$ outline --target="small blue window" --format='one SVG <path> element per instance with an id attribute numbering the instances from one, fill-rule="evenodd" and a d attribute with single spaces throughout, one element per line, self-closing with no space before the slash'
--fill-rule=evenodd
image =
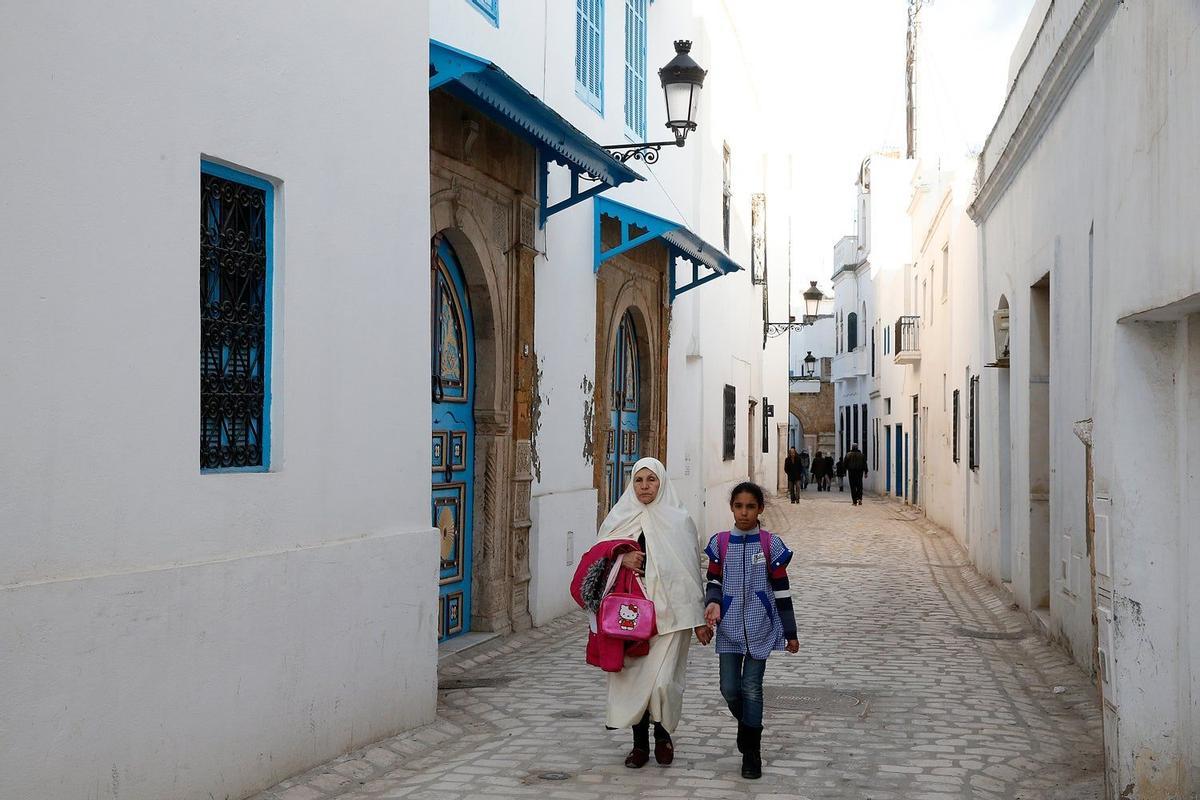
<path id="1" fill-rule="evenodd" d="M 218 164 L 202 161 L 200 175 L 200 272 L 199 276 L 200 326 L 200 465 L 202 471 L 267 471 L 269 467 L 269 435 L 271 319 L 274 187 L 267 181 Z"/>
<path id="2" fill-rule="evenodd" d="M 625 127 L 627 135 L 638 140 L 645 140 L 647 124 L 647 8 L 648 0 L 626 0 L 625 83 Z"/>
<path id="3" fill-rule="evenodd" d="M 604 32 L 604 0 L 576 0 L 576 94 L 590 106 L 603 115 Z"/>
<path id="4" fill-rule="evenodd" d="M 469 2 L 479 10 L 494 26 L 499 27 L 499 0 L 469 0 Z"/>

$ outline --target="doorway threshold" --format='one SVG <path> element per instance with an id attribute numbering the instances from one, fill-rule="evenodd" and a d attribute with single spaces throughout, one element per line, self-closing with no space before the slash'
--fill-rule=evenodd
<path id="1" fill-rule="evenodd" d="M 439 662 L 460 653 L 499 638 L 500 634 L 496 632 L 471 631 L 439 644 L 438 649 L 438 658 Z"/>

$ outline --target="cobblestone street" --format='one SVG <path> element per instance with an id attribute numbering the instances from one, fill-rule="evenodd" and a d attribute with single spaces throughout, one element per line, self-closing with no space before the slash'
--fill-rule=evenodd
<path id="1" fill-rule="evenodd" d="M 781 533 L 797 554 L 790 570 L 801 642 L 799 655 L 773 654 L 768 666 L 763 780 L 741 780 L 732 723 L 717 691 L 717 658 L 693 642 L 683 720 L 675 736 L 677 756 L 671 768 L 624 769 L 629 733 L 604 730 L 604 675 L 583 663 L 584 619 L 576 614 L 534 631 L 481 645 L 442 662 L 438 723 L 347 756 L 275 787 L 256 800 L 403 798 L 426 800 L 479 797 L 611 798 L 615 797 L 782 798 L 912 798 L 1077 799 L 1101 797 L 1101 750 L 1096 693 L 1063 653 L 1032 636 L 1023 615 L 1009 610 L 996 591 L 976 575 L 953 539 L 896 503 L 869 497 L 860 509 L 835 490 L 830 496 L 809 492 L 798 506 L 776 498 L 765 516 L 765 526 Z"/>

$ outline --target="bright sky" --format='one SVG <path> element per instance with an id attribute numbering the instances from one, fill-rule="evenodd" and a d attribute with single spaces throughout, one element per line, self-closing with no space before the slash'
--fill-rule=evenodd
<path id="1" fill-rule="evenodd" d="M 905 147 L 905 64 L 906 0 L 725 0 L 737 18 L 745 49 L 762 79 L 757 88 L 763 106 L 780 114 L 778 131 L 792 138 L 801 190 L 797 192 L 797 224 L 793 246 L 793 305 L 813 278 L 825 289 L 832 273 L 832 247 L 842 235 L 854 232 L 854 180 L 860 160 L 875 149 Z M 1007 95 L 1009 60 L 1034 0 L 932 0 L 922 9 L 918 59 L 924 59 L 918 122 L 918 146 L 956 161 L 967 152 L 980 150 Z"/>

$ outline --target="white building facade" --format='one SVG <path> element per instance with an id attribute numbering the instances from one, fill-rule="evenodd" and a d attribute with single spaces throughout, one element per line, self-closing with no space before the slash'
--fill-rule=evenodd
<path id="1" fill-rule="evenodd" d="M 701 529 L 717 529 L 727 520 L 727 489 L 747 477 L 774 488 L 786 441 L 787 339 L 765 338 L 762 322 L 787 318 L 790 181 L 786 157 L 767 152 L 750 72 L 736 41 L 736 20 L 725 3 L 652 3 L 642 0 L 602 3 L 477 3 L 466 0 L 432 5 L 431 40 L 490 62 L 594 144 L 668 139 L 657 69 L 675 56 L 675 40 L 692 41 L 690 55 L 707 70 L 697 127 L 683 148 L 665 147 L 657 163 L 627 162 L 636 176 L 583 201 L 562 207 L 529 229 L 529 284 L 515 293 L 533 301 L 513 311 L 520 322 L 510 385 L 518 387 L 506 431 L 516 446 L 495 458 L 496 485 L 514 484 L 513 499 L 496 505 L 501 523 L 512 526 L 512 539 L 481 550 L 510 554 L 508 564 L 477 563 L 472 628 L 501 631 L 545 622 L 573 608 L 567 591 L 572 567 L 593 540 L 597 523 L 617 496 L 637 456 L 659 456 Z M 536 186 L 511 177 L 539 157 L 536 147 L 507 168 L 487 161 L 496 151 L 485 124 L 469 155 L 455 126 L 479 104 L 451 83 L 449 97 L 434 91 L 434 196 L 452 197 L 445 219 L 435 212 L 432 233 L 471 226 L 453 215 L 490 219 L 498 212 L 488 198 L 514 189 L 542 209 L 572 199 L 572 174 L 560 164 L 549 164 L 544 199 Z M 682 232 L 701 242 L 717 263 L 743 268 L 724 276 L 676 256 L 676 236 Z M 488 244 L 458 240 L 462 250 L 487 250 Z M 486 597 L 490 587 L 503 587 L 503 596 Z M 510 243 L 504 239 L 490 246 L 503 253 Z M 475 485 L 489 481 L 476 466 Z M 495 301 L 472 293 L 473 304 Z M 692 287 L 693 277 L 717 279 Z M 439 118 L 441 104 L 454 106 Z"/>
<path id="2" fill-rule="evenodd" d="M 28 4 L 7 9 L 0 39 L 0 136 L 6 144 L 0 282 L 4 431 L 0 436 L 1 684 L 0 795 L 6 798 L 241 798 L 317 762 L 435 718 L 436 543 L 428 523 L 428 395 L 423 389 L 429 330 L 424 281 L 427 247 L 427 15 L 420 3 L 401 17 L 390 3 L 361 3 L 352 15 L 335 5 L 218 2 L 175 5 Z"/>
<path id="3" fill-rule="evenodd" d="M 528 628 L 571 610 L 568 579 L 639 455 L 661 457 L 703 533 L 728 526 L 728 488 L 746 477 L 775 488 L 787 436 L 787 337 L 767 338 L 764 322 L 788 319 L 791 160 L 767 149 L 766 126 L 728 3 L 450 1 L 344 9 L 324 4 L 299 17 L 277 4 L 188 6 L 159 13 L 20 10 L 0 35 L 5 69 L 0 130 L 13 148 L 4 193 L 22 200 L 0 225 L 10 260 L 2 275 L 7 386 L 1 468 L 7 640 L 23 643 L 0 656 L 3 716 L 26 724 L 0 734 L 0 796 L 188 799 L 245 796 L 312 765 L 434 718 L 437 656 L 478 636 Z M 677 55 L 675 40 L 692 41 L 691 56 L 707 70 L 697 129 L 656 163 L 615 161 L 599 145 L 669 139 L 657 69 Z"/>
<path id="4" fill-rule="evenodd" d="M 1004 579 L 1004 559 L 1011 558 L 1011 591 L 1085 667 L 1096 669 L 1102 692 L 1111 797 L 1195 797 L 1200 789 L 1200 549 L 1196 545 L 1200 401 L 1200 274 L 1195 213 L 1200 198 L 1192 175 L 1200 65 L 1185 55 L 1200 14 L 1192 3 L 1167 0 L 1136 3 L 1076 2 L 1037 3 L 1014 59 L 1013 88 L 984 149 L 972 214 L 979 225 L 981 310 L 1007 319 L 1008 331 L 981 341 L 981 354 L 1007 368 L 983 371 L 980 390 L 983 425 L 981 468 L 997 475 L 971 536 L 980 542 L 978 561 L 992 575 Z"/>
<path id="5" fill-rule="evenodd" d="M 893 321 L 904 308 L 903 276 L 911 254 L 911 231 L 906 213 L 914 163 L 891 152 L 879 152 L 863 160 L 857 178 L 856 235 L 842 238 L 834 249 L 835 328 L 837 341 L 833 372 L 838 437 L 835 458 L 841 458 L 856 441 L 867 457 L 870 470 L 864 485 L 871 491 L 905 496 L 910 474 L 901 466 L 906 453 L 911 452 L 911 431 L 905 418 L 904 399 L 881 391 L 898 368 L 890 360 Z"/>

